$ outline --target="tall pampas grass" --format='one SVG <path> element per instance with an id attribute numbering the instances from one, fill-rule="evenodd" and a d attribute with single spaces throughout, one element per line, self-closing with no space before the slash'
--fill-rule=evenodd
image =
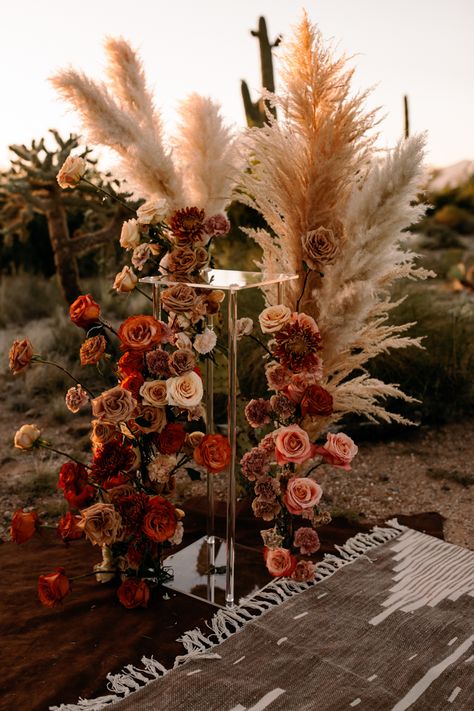
<path id="1" fill-rule="evenodd" d="M 249 231 L 263 249 L 262 268 L 269 272 L 297 272 L 301 279 L 287 287 L 287 297 L 291 306 L 316 317 L 322 336 L 325 387 L 334 395 L 335 411 L 331 419 L 308 421 L 304 424 L 314 437 L 349 411 L 375 420 L 406 422 L 402 417 L 387 410 L 385 400 L 390 397 L 411 398 L 403 393 L 399 386 L 371 378 L 365 370 L 366 363 L 381 352 L 422 344 L 405 333 L 411 324 L 396 326 L 390 324 L 389 313 L 398 304 L 391 301 L 390 290 L 394 281 L 401 278 L 427 278 L 431 273 L 415 266 L 415 255 L 401 244 L 401 230 L 416 220 L 420 213 L 420 207 L 413 207 L 421 174 L 424 139 L 418 136 L 402 142 L 393 151 L 381 156 L 374 148 L 376 112 L 365 110 L 366 94 L 351 95 L 352 72 L 346 69 L 346 59 L 334 59 L 317 30 L 304 15 L 285 51 L 282 61 L 282 92 L 278 96 L 266 93 L 267 100 L 279 108 L 280 120 L 268 113 L 268 125 L 250 130 L 247 135 L 248 171 L 241 179 L 241 199 L 262 214 L 270 229 Z M 305 239 L 312 231 L 336 226 L 331 232 L 331 256 L 315 265 L 308 256 Z M 268 303 L 274 302 L 274 291 L 266 294 Z"/>
<path id="2" fill-rule="evenodd" d="M 182 110 L 181 136 L 177 143 L 179 150 L 174 153 L 172 140 L 165 141 L 161 116 L 148 89 L 142 64 L 136 53 L 124 39 L 108 38 L 105 44 L 108 61 L 107 71 L 108 83 L 94 81 L 75 69 L 60 70 L 51 80 L 58 92 L 78 113 L 88 140 L 93 143 L 110 147 L 120 158 L 120 170 L 132 190 L 144 198 L 158 197 L 165 198 L 172 209 L 192 205 L 194 200 L 199 200 L 199 206 L 217 212 L 227 202 L 234 176 L 237 157 L 233 135 L 225 126 L 217 106 L 211 101 L 194 95 Z"/>

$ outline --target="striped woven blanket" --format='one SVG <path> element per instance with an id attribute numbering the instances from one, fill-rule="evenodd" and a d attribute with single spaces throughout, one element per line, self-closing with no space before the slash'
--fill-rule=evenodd
<path id="1" fill-rule="evenodd" d="M 316 584 L 299 585 L 286 581 L 275 581 L 233 610 L 220 610 L 209 624 L 209 630 L 191 630 L 182 640 L 188 653 L 176 660 L 175 668 L 169 672 L 153 659 L 143 659 L 143 669 L 129 668 L 109 679 L 110 696 L 54 708 L 63 711 L 109 708 L 112 703 L 117 711 L 265 711 L 338 711 L 355 708 L 366 711 L 401 711 L 472 710 L 474 706 L 474 553 L 390 522 L 390 527 L 377 529 L 369 534 L 359 534 L 339 549 L 339 556 L 327 556 L 319 566 Z"/>

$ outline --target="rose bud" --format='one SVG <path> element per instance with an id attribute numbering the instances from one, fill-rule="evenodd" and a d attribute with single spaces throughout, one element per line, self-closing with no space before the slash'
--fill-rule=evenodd
<path id="1" fill-rule="evenodd" d="M 87 162 L 82 157 L 69 155 L 60 169 L 57 176 L 57 181 L 60 187 L 64 189 L 69 188 L 73 188 L 78 185 L 78 184 L 85 173 L 87 168 Z"/>
<path id="2" fill-rule="evenodd" d="M 14 437 L 14 447 L 25 450 L 29 450 L 36 446 L 36 443 L 39 439 L 41 435 L 39 428 L 34 425 L 24 423 L 16 433 Z"/>
<path id="3" fill-rule="evenodd" d="M 94 300 L 91 294 L 79 296 L 71 305 L 69 311 L 70 319 L 75 325 L 86 329 L 91 325 L 99 321 L 100 315 L 100 307 Z"/>
<path id="4" fill-rule="evenodd" d="M 136 580 L 132 578 L 127 578 L 122 584 L 117 591 L 117 594 L 120 601 L 127 609 L 132 609 L 140 606 L 143 607 L 147 607 L 150 595 L 150 591 L 148 586 L 144 580 Z"/>
<path id="5" fill-rule="evenodd" d="M 54 573 L 39 576 L 38 583 L 38 595 L 41 603 L 46 606 L 52 608 L 61 603 L 64 598 L 70 591 L 70 584 L 63 567 L 57 567 Z"/>
<path id="6" fill-rule="evenodd" d="M 34 511 L 24 512 L 21 508 L 14 513 L 9 531 L 10 535 L 12 541 L 18 544 L 24 543 L 32 538 L 38 527 L 39 523 L 38 514 Z"/>

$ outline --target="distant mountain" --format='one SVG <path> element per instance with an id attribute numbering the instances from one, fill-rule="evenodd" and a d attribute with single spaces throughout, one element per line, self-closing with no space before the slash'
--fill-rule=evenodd
<path id="1" fill-rule="evenodd" d="M 474 160 L 464 160 L 457 163 L 441 168 L 430 168 L 429 175 L 427 186 L 429 190 L 438 191 L 448 187 L 454 187 L 462 183 L 474 174 Z"/>

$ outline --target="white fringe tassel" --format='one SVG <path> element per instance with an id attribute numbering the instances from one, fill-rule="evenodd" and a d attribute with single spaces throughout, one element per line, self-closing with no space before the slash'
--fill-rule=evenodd
<path id="1" fill-rule="evenodd" d="M 153 658 L 142 657 L 141 662 L 143 666 L 139 668 L 132 665 L 126 666 L 119 674 L 107 674 L 109 694 L 95 699 L 79 699 L 77 704 L 66 704 L 50 707 L 50 711 L 100 711 L 109 707 L 195 657 L 219 659 L 221 655 L 209 651 L 214 647 L 242 629 L 247 623 L 294 596 L 312 587 L 320 581 L 330 577 L 341 568 L 364 556 L 370 550 L 399 536 L 407 527 L 400 525 L 396 519 L 387 521 L 388 527 L 376 527 L 369 533 L 360 533 L 350 539 L 342 546 L 336 546 L 339 556 L 328 554 L 317 564 L 315 582 L 300 583 L 287 579 L 276 579 L 254 594 L 240 600 L 239 606 L 233 609 L 220 609 L 206 625 L 210 631 L 206 636 L 199 628 L 186 632 L 179 640 L 183 645 L 187 653 L 176 657 L 172 669 L 168 669 Z"/>

